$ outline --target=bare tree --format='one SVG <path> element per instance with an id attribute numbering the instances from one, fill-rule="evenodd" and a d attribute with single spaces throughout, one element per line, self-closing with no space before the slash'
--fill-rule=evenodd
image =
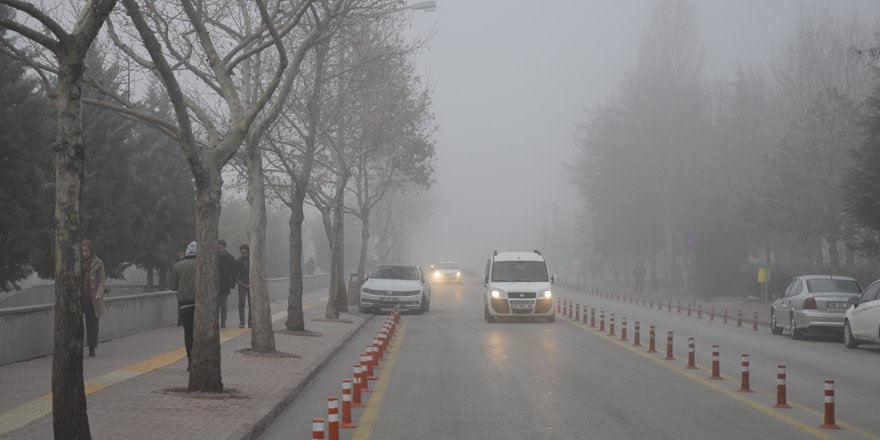
<path id="1" fill-rule="evenodd" d="M 55 179 L 55 221 L 54 225 L 55 281 L 56 300 L 52 381 L 53 409 L 53 429 L 55 438 L 91 439 L 85 396 L 82 363 L 83 325 L 81 304 L 80 251 L 80 204 L 84 173 L 84 146 L 82 142 L 82 86 L 86 55 L 117 0 L 88 0 L 79 12 L 70 32 L 47 12 L 27 2 L 19 0 L 0 0 L 0 4 L 8 6 L 27 17 L 20 21 L 0 15 L 0 26 L 15 32 L 45 48 L 53 54 L 57 63 L 56 101 L 57 119 L 54 153 Z"/>

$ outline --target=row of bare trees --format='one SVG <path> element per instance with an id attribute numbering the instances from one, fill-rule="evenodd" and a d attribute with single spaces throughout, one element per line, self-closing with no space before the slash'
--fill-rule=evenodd
<path id="1" fill-rule="evenodd" d="M 304 331 L 302 296 L 302 227 L 305 203 L 320 210 L 331 250 L 331 278 L 326 318 L 334 318 L 347 309 L 342 257 L 344 215 L 359 218 L 364 234 L 358 273 L 363 273 L 372 210 L 387 196 L 413 186 L 427 187 L 431 181 L 434 150 L 429 88 L 416 76 L 411 57 L 425 41 L 407 42 L 400 33 L 407 20 L 397 0 L 86 0 L 77 8 L 49 1 L 33 3 L 17 0 L 0 0 L 13 14 L 0 14 L 0 26 L 18 36 L 2 40 L 2 50 L 30 66 L 56 101 L 57 123 L 53 157 L 56 177 L 55 244 L 56 313 L 53 370 L 53 415 L 55 438 L 90 438 L 82 374 L 82 327 L 79 273 L 80 204 L 83 182 L 82 105 L 93 105 L 112 110 L 159 130 L 178 144 L 194 180 L 196 213 L 195 236 L 199 245 L 194 343 L 188 389 L 194 392 L 223 392 L 216 294 L 218 262 L 216 253 L 209 251 L 217 241 L 225 165 L 233 161 L 247 183 L 253 320 L 252 349 L 261 352 L 275 351 L 265 267 L 266 197 L 277 198 L 290 208 L 291 279 L 286 328 Z M 120 91 L 84 69 L 86 54 L 98 47 L 105 56 L 104 63 L 116 65 L 129 87 Z M 168 98 L 172 111 L 167 117 L 156 116 L 155 109 L 144 108 L 139 97 L 158 90 Z M 83 84 L 101 92 L 102 100 L 82 97 Z"/>

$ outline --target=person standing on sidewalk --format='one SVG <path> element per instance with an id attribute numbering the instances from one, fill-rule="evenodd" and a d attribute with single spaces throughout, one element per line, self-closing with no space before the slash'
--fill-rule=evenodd
<path id="1" fill-rule="evenodd" d="M 197 251 L 197 243 L 194 241 L 187 246 L 184 257 L 175 264 L 172 270 L 171 279 L 171 289 L 177 291 L 178 308 L 180 317 L 184 328 L 184 342 L 188 360 L 187 371 L 189 371 L 189 363 L 193 340 L 193 327 L 195 303 L 195 294 L 196 288 L 195 283 L 197 267 L 196 259 Z"/>
<path id="2" fill-rule="evenodd" d="M 220 239 L 218 242 L 218 303 L 220 323 L 221 328 L 225 328 L 226 324 L 228 304 L 228 297 L 232 288 L 235 284 L 235 259 L 231 254 L 226 251 L 226 242 Z"/>
<path id="3" fill-rule="evenodd" d="M 238 309 L 240 321 L 239 328 L 244 328 L 245 322 L 244 314 L 245 306 L 247 302 L 248 314 L 247 324 L 248 328 L 252 327 L 253 316 L 250 303 L 249 274 L 249 244 L 242 244 L 239 249 L 241 257 L 236 260 L 235 271 L 235 278 L 237 283 L 238 293 Z"/>
<path id="4" fill-rule="evenodd" d="M 93 243 L 86 238 L 81 244 L 81 267 L 82 289 L 81 302 L 85 318 L 87 341 L 90 357 L 94 357 L 96 347 L 98 343 L 99 319 L 106 311 L 103 298 L 105 287 L 105 270 L 103 262 L 95 255 Z"/>
<path id="5" fill-rule="evenodd" d="M 643 293 L 644 287 L 644 282 L 647 272 L 646 268 L 643 263 L 642 259 L 638 259 L 637 263 L 634 269 L 634 274 L 636 290 L 637 293 Z"/>

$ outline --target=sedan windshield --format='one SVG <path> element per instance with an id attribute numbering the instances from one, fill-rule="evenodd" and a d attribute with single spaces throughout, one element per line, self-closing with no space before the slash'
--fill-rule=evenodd
<path id="1" fill-rule="evenodd" d="M 547 282 L 549 279 L 545 263 L 541 261 L 503 261 L 493 263 L 492 278 L 492 282 Z"/>
<path id="2" fill-rule="evenodd" d="M 435 265 L 436 268 L 441 269 L 458 269 L 459 267 L 457 263 L 449 262 L 442 262 L 444 263 L 439 263 Z"/>
<path id="3" fill-rule="evenodd" d="M 861 293 L 861 289 L 858 283 L 853 280 L 829 279 L 817 279 L 813 280 L 807 280 L 807 284 L 809 292 L 842 293 L 848 293 L 857 294 Z"/>
<path id="4" fill-rule="evenodd" d="M 375 269 L 372 275 L 372 278 L 381 279 L 410 280 L 419 280 L 418 270 L 412 266 L 396 266 L 380 266 Z"/>

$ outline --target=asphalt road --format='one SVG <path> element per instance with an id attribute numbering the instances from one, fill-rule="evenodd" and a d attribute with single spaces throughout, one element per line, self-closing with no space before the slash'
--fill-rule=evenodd
<path id="1" fill-rule="evenodd" d="M 462 286 L 434 286 L 431 312 L 421 316 L 406 315 L 366 407 L 353 413 L 360 428 L 343 430 L 341 438 L 374 439 L 655 439 L 718 438 L 731 439 L 878 438 L 880 419 L 875 414 L 880 408 L 880 363 L 876 349 L 846 350 L 839 341 L 816 340 L 798 341 L 735 327 L 735 320 L 727 326 L 672 314 L 556 289 L 557 296 L 575 298 L 617 315 L 629 317 L 630 342 L 625 342 L 559 316 L 556 323 L 530 322 L 487 323 L 482 319 L 481 286 L 473 281 Z M 312 418 L 325 416 L 327 396 L 340 394 L 340 380 L 349 376 L 360 353 L 385 319 L 379 315 L 354 337 L 261 437 L 265 439 L 309 439 Z M 645 347 L 632 347 L 632 322 L 641 320 L 643 344 L 647 345 L 648 324 L 657 326 L 658 349 L 664 350 L 666 330 L 674 330 L 676 337 L 675 361 L 665 361 L 662 354 L 645 354 Z M 837 380 L 837 413 L 842 431 L 817 430 L 822 421 L 823 383 L 827 377 Z M 798 405 L 790 410 L 774 410 L 776 363 L 789 365 L 789 401 Z M 753 394 L 738 393 L 740 352 L 751 354 Z M 727 380 L 707 381 L 711 344 L 721 345 L 722 372 Z M 685 370 L 687 337 L 696 337 L 699 370 Z"/>

